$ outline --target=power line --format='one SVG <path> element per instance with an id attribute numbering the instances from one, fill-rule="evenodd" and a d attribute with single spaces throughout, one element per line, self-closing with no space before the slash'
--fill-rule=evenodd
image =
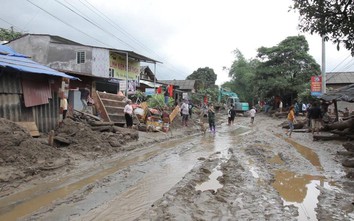
<path id="1" fill-rule="evenodd" d="M 29 0 L 26 0 L 30 3 L 41 10 L 45 12 L 56 19 L 68 26 L 90 38 L 91 38 L 105 46 L 113 48 L 112 46 L 108 46 L 107 44 L 96 38 L 79 29 L 72 25 L 66 22 L 48 11 L 38 5 L 34 3 Z M 121 39 L 118 38 L 111 33 L 101 28 L 95 23 L 89 19 L 80 14 L 66 5 L 56 0 L 56 1 L 67 9 L 84 19 L 88 22 L 101 30 L 107 34 L 111 35 L 112 36 L 125 44 L 132 48 L 134 48 L 134 47 L 125 42 Z M 180 74 L 184 72 L 179 71 L 175 71 L 177 70 L 167 67 L 167 65 L 163 67 L 171 70 L 171 71 L 177 73 L 175 74 Z M 64 1 L 70 5 L 75 8 L 75 7 L 70 4 L 64 0 Z M 130 34 L 126 32 L 128 35 Z"/>
<path id="2" fill-rule="evenodd" d="M 87 6 L 87 5 L 80 0 L 78 1 L 85 6 L 88 9 L 97 15 L 105 21 L 107 22 L 114 28 L 118 31 L 122 33 L 135 42 L 147 51 L 153 54 L 154 54 L 162 60 L 160 56 L 154 52 L 154 51 L 147 47 L 132 35 L 130 34 L 117 24 L 103 13 L 90 3 L 86 0 L 84 0 L 87 4 L 91 6 L 91 8 Z"/>
<path id="3" fill-rule="evenodd" d="M 343 68 L 346 72 L 347 71 L 352 67 L 354 63 L 354 59 L 352 59 L 352 60 L 347 63 L 347 65 Z"/>
<path id="4" fill-rule="evenodd" d="M 34 3 L 29 0 L 26 0 L 30 3 L 36 7 L 40 9 L 56 19 L 60 21 L 66 25 L 83 34 L 89 37 L 106 46 L 109 47 L 106 43 L 103 42 L 98 39 L 93 37 L 94 36 L 89 35 L 86 33 L 77 28 L 66 22 L 62 20 L 56 16 Z"/>
<path id="5" fill-rule="evenodd" d="M 336 66 L 330 71 L 332 72 L 337 68 L 346 60 L 350 57 L 352 56 L 350 55 L 343 60 Z"/>
<path id="6" fill-rule="evenodd" d="M 1 20 L 6 23 L 10 25 L 10 26 L 15 28 L 23 32 L 24 32 L 24 30 L 18 27 L 17 27 L 9 22 L 1 18 L 0 19 Z"/>
<path id="7" fill-rule="evenodd" d="M 91 9 L 84 3 L 80 0 L 79 0 L 84 6 L 93 12 L 107 22 L 118 31 L 122 33 L 134 41 L 143 48 L 147 51 L 158 56 L 161 60 L 166 60 L 149 48 L 147 47 L 132 35 L 130 34 L 103 13 L 93 5 L 89 2 L 86 0 L 82 0 L 84 1 L 94 9 L 95 11 L 94 11 Z M 164 61 L 165 65 L 166 63 L 166 68 L 170 69 L 171 71 L 176 73 L 177 74 L 183 73 L 184 72 L 180 71 L 175 67 L 171 64 Z M 172 68 L 167 67 L 167 66 L 171 66 Z M 95 10 L 96 11 L 98 12 L 96 14 Z"/>
<path id="8" fill-rule="evenodd" d="M 88 22 L 93 25 L 97 28 L 101 30 L 107 34 L 108 34 L 116 39 L 121 42 L 125 44 L 129 47 L 133 49 L 135 48 L 129 44 L 125 42 L 124 41 L 113 34 L 102 28 L 98 25 L 94 23 L 94 22 L 87 18 L 82 15 L 81 15 L 74 10 L 62 3 L 57 0 L 54 0 L 58 3 L 67 9 L 74 13 Z M 64 0 L 66 3 L 70 5 L 75 9 L 81 13 L 83 13 L 79 11 L 79 10 L 72 5 L 66 1 Z"/>

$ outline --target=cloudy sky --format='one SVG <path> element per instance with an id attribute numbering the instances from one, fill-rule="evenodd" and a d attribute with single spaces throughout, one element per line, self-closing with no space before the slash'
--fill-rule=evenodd
<path id="1" fill-rule="evenodd" d="M 298 14 L 288 9 L 292 4 L 292 0 L 221 0 L 217 1 L 207 0 L 73 0 L 0 0 L 0 27 L 5 28 L 12 26 L 18 31 L 29 33 L 58 35 L 83 44 L 130 50 L 162 62 L 156 66 L 156 74 L 158 79 L 183 79 L 199 68 L 208 67 L 213 69 L 218 76 L 217 83 L 220 84 L 228 80 L 228 73 L 222 70 L 222 67 L 230 67 L 235 58 L 232 52 L 236 49 L 240 50 L 248 60 L 255 57 L 257 48 L 264 46 L 271 47 L 276 45 L 289 36 L 304 34 L 310 46 L 310 53 L 320 65 L 321 63 L 321 40 L 319 36 L 314 36 L 298 32 Z M 337 52 L 336 46 L 329 42 L 326 46 L 326 72 L 337 71 L 354 71 L 354 59 L 350 56 L 350 52 L 342 48 Z"/>

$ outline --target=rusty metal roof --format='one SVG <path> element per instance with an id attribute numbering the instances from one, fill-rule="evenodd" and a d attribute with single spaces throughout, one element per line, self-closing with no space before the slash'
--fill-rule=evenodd
<path id="1" fill-rule="evenodd" d="M 344 101 L 353 103 L 354 101 L 354 84 L 351 84 L 328 92 L 321 96 L 319 98 L 326 101 L 334 101 L 332 100 L 340 101 Z"/>

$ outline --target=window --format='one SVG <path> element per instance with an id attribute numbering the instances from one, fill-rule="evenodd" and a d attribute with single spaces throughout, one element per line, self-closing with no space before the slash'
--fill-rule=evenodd
<path id="1" fill-rule="evenodd" d="M 114 69 L 113 68 L 109 68 L 109 77 L 113 77 L 112 78 L 114 77 Z"/>
<path id="2" fill-rule="evenodd" d="M 85 52 L 81 51 L 82 52 L 77 52 L 77 64 L 80 64 L 85 63 Z"/>

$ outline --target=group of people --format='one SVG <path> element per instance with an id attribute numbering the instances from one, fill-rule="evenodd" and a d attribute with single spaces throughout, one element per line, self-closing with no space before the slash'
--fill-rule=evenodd
<path id="1" fill-rule="evenodd" d="M 215 110 L 214 106 L 211 102 L 209 105 L 205 104 L 202 108 L 201 116 L 209 118 L 208 119 L 208 121 L 210 132 L 214 133 L 216 132 L 215 123 Z M 182 124 L 182 125 L 187 127 L 188 117 L 191 115 L 189 111 L 190 111 L 190 105 L 188 105 L 188 100 L 184 100 L 184 101 L 181 106 Z M 231 105 L 227 112 L 228 114 L 228 125 L 232 125 L 234 122 L 236 115 L 236 110 L 234 106 L 235 105 Z M 253 106 L 251 110 L 249 112 L 251 120 L 250 122 L 251 126 L 254 122 L 256 111 L 255 107 Z"/>
<path id="2" fill-rule="evenodd" d="M 193 107 L 193 105 L 186 99 L 185 99 L 180 108 L 181 108 L 182 122 L 182 126 L 188 127 L 188 118 L 191 117 L 192 113 L 191 107 L 192 109 Z M 210 104 L 207 106 L 204 107 L 208 109 L 207 110 L 206 117 L 207 115 L 210 131 L 210 132 L 215 133 L 215 110 L 213 104 Z M 204 111 L 202 111 L 201 115 L 204 115 Z"/>
<path id="3" fill-rule="evenodd" d="M 313 136 L 316 131 L 318 135 L 321 124 L 321 120 L 323 116 L 323 114 L 319 104 L 315 101 L 312 106 L 308 104 L 307 108 L 302 110 L 306 113 L 307 113 L 308 125 L 311 129 Z M 294 129 L 294 124 L 296 124 L 297 123 L 296 118 L 297 114 L 296 113 L 296 105 L 292 105 L 291 107 L 290 105 L 289 111 L 287 117 L 289 128 L 286 132 L 286 134 L 290 139 L 292 133 Z"/>

